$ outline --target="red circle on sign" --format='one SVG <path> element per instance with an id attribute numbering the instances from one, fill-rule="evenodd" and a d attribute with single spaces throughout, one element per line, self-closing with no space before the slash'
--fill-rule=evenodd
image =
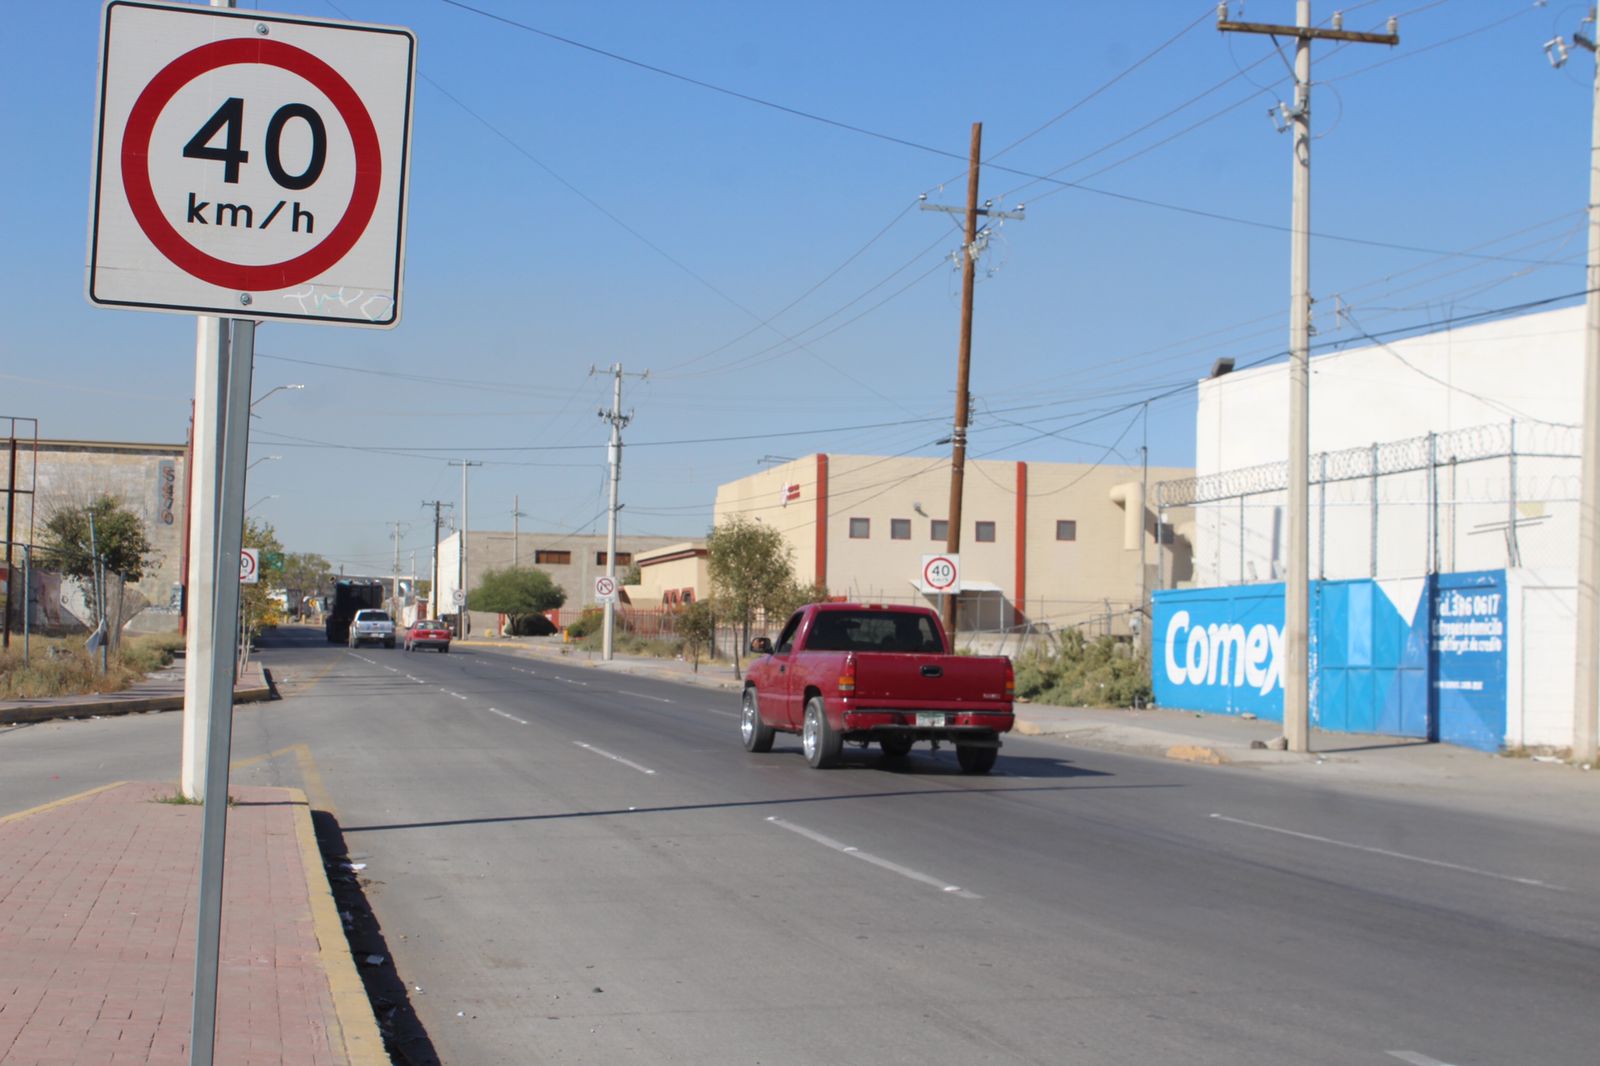
<path id="1" fill-rule="evenodd" d="M 956 568 L 947 557 L 939 556 L 929 560 L 924 570 L 924 583 L 935 590 L 943 590 L 954 584 Z M 942 583 L 936 582 L 930 577 L 930 573 L 934 567 L 941 563 L 951 568 L 951 576 L 949 580 Z"/>
<path id="2" fill-rule="evenodd" d="M 382 174 L 381 151 L 375 127 L 361 99 L 345 79 L 327 63 L 304 50 L 279 42 L 254 37 L 212 42 L 179 56 L 154 76 L 133 105 L 122 141 L 121 165 L 124 188 L 135 219 L 155 247 L 176 266 L 202 281 L 240 291 L 266 291 L 294 286 L 321 274 L 345 256 L 361 237 L 376 208 Z M 228 262 L 201 251 L 185 239 L 161 213 L 149 176 L 149 149 L 156 119 L 178 91 L 194 79 L 220 67 L 239 64 L 263 64 L 284 69 L 310 82 L 334 104 L 351 134 L 355 157 L 355 179 L 349 203 L 338 224 L 321 242 L 300 255 L 278 263 L 252 266 Z"/>

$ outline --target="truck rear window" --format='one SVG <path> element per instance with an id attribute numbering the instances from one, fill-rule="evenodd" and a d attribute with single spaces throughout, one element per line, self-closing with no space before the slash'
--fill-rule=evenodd
<path id="1" fill-rule="evenodd" d="M 929 617 L 919 613 L 897 613 L 870 611 L 826 611 L 818 614 L 806 643 L 807 648 L 813 650 L 906 653 L 943 653 L 943 645 Z"/>

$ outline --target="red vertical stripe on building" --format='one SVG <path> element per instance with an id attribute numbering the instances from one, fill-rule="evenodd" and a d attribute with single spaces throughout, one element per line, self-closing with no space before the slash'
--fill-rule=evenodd
<path id="1" fill-rule="evenodd" d="M 1016 463 L 1015 558 L 1013 608 L 1015 626 L 1025 625 L 1025 613 L 1027 558 L 1027 464 L 1020 461 Z"/>
<path id="2" fill-rule="evenodd" d="M 816 484 L 816 536 L 815 559 L 815 580 L 817 584 L 827 586 L 827 529 L 828 507 L 828 455 L 818 452 L 817 459 Z"/>

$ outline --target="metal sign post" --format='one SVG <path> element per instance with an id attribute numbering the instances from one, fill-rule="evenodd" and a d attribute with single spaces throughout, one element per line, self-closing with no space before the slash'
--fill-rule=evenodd
<path id="1" fill-rule="evenodd" d="M 194 447 L 190 468 L 193 541 L 182 769 L 183 792 L 204 800 L 190 1063 L 210 1066 L 214 1049 L 235 648 L 239 636 L 245 473 L 256 320 L 292 320 L 388 329 L 400 320 L 407 176 L 416 41 L 406 29 L 233 10 L 231 0 L 212 0 L 211 8 L 147 0 L 111 0 L 104 9 L 86 296 L 98 306 L 201 315 L 197 327 Z"/>

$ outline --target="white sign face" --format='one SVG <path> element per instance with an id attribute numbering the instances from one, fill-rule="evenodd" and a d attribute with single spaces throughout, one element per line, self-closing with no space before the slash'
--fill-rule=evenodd
<path id="1" fill-rule="evenodd" d="M 616 603 L 618 599 L 616 580 L 608 576 L 602 575 L 595 578 L 594 587 L 595 601 L 602 604 L 611 603 Z"/>
<path id="2" fill-rule="evenodd" d="M 926 593 L 943 594 L 959 593 L 960 589 L 959 554 L 943 553 L 923 555 L 920 582 L 921 590 Z"/>
<path id="3" fill-rule="evenodd" d="M 466 601 L 466 595 L 464 590 L 460 589 L 456 589 L 452 591 L 452 599 L 453 605 L 459 608 L 465 605 Z"/>
<path id="4" fill-rule="evenodd" d="M 259 562 L 259 550 L 254 548 L 242 548 L 241 552 L 240 565 L 240 584 L 254 584 L 259 582 L 260 567 Z"/>
<path id="5" fill-rule="evenodd" d="M 399 322 L 415 43 L 408 30 L 219 8 L 114 0 L 104 10 L 98 131 L 87 274 L 87 298 L 101 306 L 390 328 Z"/>

